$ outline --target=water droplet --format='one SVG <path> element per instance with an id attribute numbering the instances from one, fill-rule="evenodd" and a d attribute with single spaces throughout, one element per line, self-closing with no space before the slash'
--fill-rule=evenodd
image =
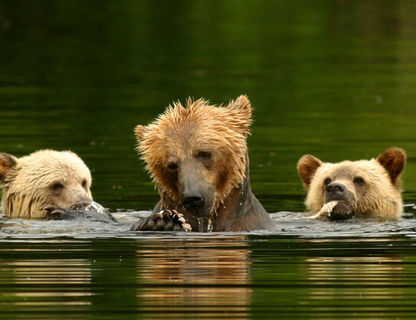
<path id="1" fill-rule="evenodd" d="M 207 232 L 212 232 L 213 230 L 213 225 L 211 219 L 209 219 L 208 222 L 207 228 Z"/>
<path id="2" fill-rule="evenodd" d="M 204 230 L 203 222 L 204 222 L 203 218 L 199 217 L 198 219 L 197 217 L 198 226 L 198 230 L 199 232 L 203 232 L 204 231 L 203 228 Z"/>

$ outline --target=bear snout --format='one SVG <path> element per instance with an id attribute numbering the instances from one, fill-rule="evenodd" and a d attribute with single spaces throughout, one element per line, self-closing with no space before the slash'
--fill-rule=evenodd
<path id="1" fill-rule="evenodd" d="M 325 190 L 325 194 L 327 199 L 330 200 L 342 200 L 344 197 L 346 188 L 345 187 L 343 184 L 333 182 L 333 183 L 328 184 Z"/>
<path id="2" fill-rule="evenodd" d="M 200 214 L 198 214 L 204 206 L 205 205 L 205 201 L 203 197 L 199 195 L 187 195 L 183 197 L 182 205 L 183 205 L 185 209 L 193 214 L 198 216 Z"/>

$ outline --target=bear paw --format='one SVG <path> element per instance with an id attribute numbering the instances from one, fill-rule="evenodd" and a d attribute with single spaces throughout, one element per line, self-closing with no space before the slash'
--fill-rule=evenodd
<path id="1" fill-rule="evenodd" d="M 179 231 L 188 232 L 193 231 L 191 227 L 186 221 L 183 215 L 175 210 L 165 209 L 153 214 L 147 218 L 141 221 L 136 223 L 132 226 L 130 230 L 135 231 Z"/>
<path id="2" fill-rule="evenodd" d="M 41 208 L 45 213 L 45 219 L 48 220 L 66 220 L 71 219 L 73 218 L 70 212 L 67 211 L 54 205 L 46 205 Z"/>
<path id="3" fill-rule="evenodd" d="M 88 206 L 84 209 L 75 210 L 69 209 L 63 209 L 58 207 L 54 205 L 49 204 L 42 207 L 45 212 L 45 220 L 69 220 L 78 219 L 94 221 L 105 222 L 109 223 L 117 221 L 112 215 L 98 204 L 93 202 L 97 206 Z M 101 208 L 105 211 L 99 211 L 95 208 Z"/>

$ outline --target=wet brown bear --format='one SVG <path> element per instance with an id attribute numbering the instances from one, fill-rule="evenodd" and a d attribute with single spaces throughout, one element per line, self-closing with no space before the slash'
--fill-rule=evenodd
<path id="1" fill-rule="evenodd" d="M 161 199 L 154 209 L 154 213 L 162 209 L 175 209 L 182 212 L 194 231 L 241 231 L 272 228 L 272 221 L 251 190 L 249 178 L 249 166 L 247 144 L 247 137 L 251 123 L 251 106 L 247 96 L 240 96 L 226 106 L 215 106 L 202 99 L 196 101 L 188 100 L 185 107 L 178 102 L 171 106 L 153 122 L 147 126 L 139 125 L 134 129 L 139 143 L 138 149 L 159 192 Z"/>
<path id="2" fill-rule="evenodd" d="M 41 150 L 24 157 L 18 158 L 6 153 L 0 153 L 0 183 L 3 191 L 2 200 L 2 211 L 7 218 L 44 219 L 48 213 L 43 209 L 45 205 L 53 205 L 65 209 L 69 209 L 73 204 L 81 202 L 90 202 L 92 199 L 90 190 L 91 184 L 91 176 L 90 171 L 81 159 L 75 154 L 69 151 L 64 151 L 60 152 L 51 150 Z"/>
<path id="3" fill-rule="evenodd" d="M 344 161 L 337 163 L 324 163 L 320 160 L 310 155 L 303 156 L 299 161 L 297 166 L 298 172 L 308 193 L 305 203 L 307 209 L 317 217 L 327 212 L 329 219 L 345 219 L 354 215 L 379 217 L 384 220 L 394 220 L 400 218 L 403 208 L 400 184 L 400 176 L 406 163 L 406 154 L 402 149 L 391 147 L 375 159 L 354 161 Z M 324 205 L 329 206 L 325 210 Z"/>

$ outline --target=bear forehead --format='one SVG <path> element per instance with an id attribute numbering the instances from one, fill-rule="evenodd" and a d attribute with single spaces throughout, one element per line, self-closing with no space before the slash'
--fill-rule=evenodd
<path id="1" fill-rule="evenodd" d="M 197 135 L 219 135 L 220 131 L 222 136 L 229 131 L 229 124 L 220 119 L 222 117 L 214 117 L 207 115 L 203 117 L 196 117 L 189 116 L 185 118 L 176 119 L 175 121 L 170 121 L 170 119 L 166 119 L 166 121 L 161 122 L 155 126 L 153 131 L 157 132 L 160 134 L 171 137 L 187 137 Z"/>
<path id="2" fill-rule="evenodd" d="M 230 112 L 225 108 L 220 106 L 210 105 L 207 100 L 200 99 L 196 101 L 187 100 L 186 108 L 179 103 L 174 104 L 173 106 L 169 106 L 163 114 L 158 117 L 157 122 L 169 121 L 170 122 L 181 122 L 194 121 L 200 119 L 212 118 L 224 116 Z"/>
<path id="3" fill-rule="evenodd" d="M 91 180 L 91 174 L 88 168 L 82 160 L 74 153 L 67 151 L 62 152 L 50 150 L 41 150 L 19 159 L 18 165 L 19 171 L 21 175 L 40 176 L 50 176 L 51 179 L 59 177 L 74 178 L 76 179 L 82 177 Z"/>
<path id="4" fill-rule="evenodd" d="M 210 105 L 207 101 L 201 99 L 196 101 L 187 100 L 187 106 L 185 107 L 178 103 L 171 106 L 152 123 L 148 127 L 147 133 L 161 133 L 168 134 L 182 131 L 187 133 L 198 132 L 202 132 L 210 128 L 214 129 L 215 131 L 237 126 L 241 120 L 239 114 L 228 108 L 221 106 Z"/>
<path id="5" fill-rule="evenodd" d="M 213 121 L 209 119 L 198 119 L 197 121 L 167 122 L 160 123 L 156 125 L 150 126 L 143 139 L 140 144 L 146 149 L 157 149 L 170 150 L 170 153 L 191 153 L 197 150 L 210 150 L 225 147 L 229 147 L 245 145 L 245 136 L 233 130 L 227 124 L 217 120 Z"/>
<path id="6" fill-rule="evenodd" d="M 151 152 L 151 158 L 158 157 L 167 161 L 175 161 L 179 159 L 192 158 L 198 155 L 199 152 L 209 152 L 214 155 L 220 153 L 226 153 L 230 149 L 224 141 L 214 142 L 215 139 L 206 140 L 204 139 L 189 137 L 186 140 L 181 137 L 174 137 L 170 136 L 169 140 L 163 140 L 159 146 L 154 146 L 154 152 Z"/>
<path id="7" fill-rule="evenodd" d="M 376 160 L 372 159 L 373 160 L 346 161 L 343 161 L 339 163 L 324 163 L 318 170 L 316 175 L 324 179 L 330 176 L 332 179 L 343 178 L 347 178 L 352 179 L 356 176 L 373 178 L 376 177 L 380 178 L 385 176 L 387 180 L 387 176 L 384 169 Z"/>

